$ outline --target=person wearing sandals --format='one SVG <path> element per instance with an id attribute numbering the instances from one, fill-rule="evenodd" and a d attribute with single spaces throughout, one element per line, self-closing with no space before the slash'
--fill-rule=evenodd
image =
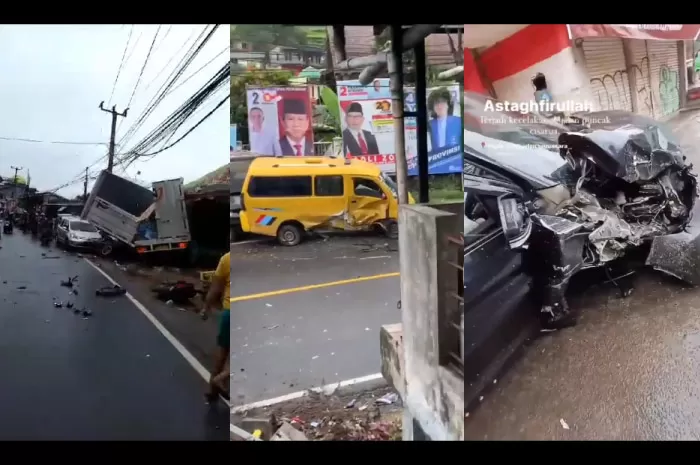
<path id="1" fill-rule="evenodd" d="M 218 327 L 217 346 L 214 365 L 209 382 L 209 387 L 206 398 L 209 403 L 215 402 L 220 395 L 229 401 L 229 395 L 225 385 L 230 375 L 229 357 L 230 353 L 230 252 L 223 255 L 219 261 L 206 297 L 204 307 L 199 315 L 205 320 L 214 308 L 222 308 Z"/>

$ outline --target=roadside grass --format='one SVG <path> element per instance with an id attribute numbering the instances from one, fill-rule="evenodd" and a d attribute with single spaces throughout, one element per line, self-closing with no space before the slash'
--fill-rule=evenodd
<path id="1" fill-rule="evenodd" d="M 429 177 L 429 195 L 430 203 L 450 203 L 463 201 L 463 193 L 462 176 L 459 172 L 455 174 L 439 175 L 434 175 Z M 418 181 L 417 177 L 412 177 L 408 179 L 409 191 L 414 198 L 418 201 L 419 193 Z"/>

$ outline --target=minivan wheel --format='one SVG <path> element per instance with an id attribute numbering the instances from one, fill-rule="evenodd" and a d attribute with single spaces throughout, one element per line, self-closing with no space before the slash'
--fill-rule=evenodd
<path id="1" fill-rule="evenodd" d="M 303 230 L 298 224 L 291 223 L 281 225 L 277 232 L 277 237 L 278 241 L 281 245 L 288 246 L 296 246 L 301 242 L 303 234 Z"/>
<path id="2" fill-rule="evenodd" d="M 393 239 L 397 239 L 399 234 L 399 231 L 398 222 L 394 221 L 395 220 L 391 220 L 384 223 L 385 233 L 387 237 Z"/>

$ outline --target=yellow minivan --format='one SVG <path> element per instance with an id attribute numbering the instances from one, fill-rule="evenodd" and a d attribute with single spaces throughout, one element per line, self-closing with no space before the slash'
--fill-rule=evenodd
<path id="1" fill-rule="evenodd" d="M 338 230 L 357 231 L 377 229 L 394 238 L 398 233 L 398 205 L 396 184 L 374 164 L 360 160 L 329 157 L 258 157 L 251 162 L 242 189 L 240 219 L 243 231 L 277 238 L 280 244 L 290 246 L 299 244 L 308 230 Z"/>

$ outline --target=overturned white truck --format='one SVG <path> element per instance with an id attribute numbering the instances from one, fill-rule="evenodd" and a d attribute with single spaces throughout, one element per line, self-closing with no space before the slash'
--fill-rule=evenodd
<path id="1" fill-rule="evenodd" d="M 133 247 L 137 253 L 145 253 L 161 251 L 183 251 L 189 247 L 191 239 L 184 198 L 182 178 L 152 182 L 152 190 L 113 174 L 105 170 L 98 177 L 81 213 L 81 218 L 88 221 L 112 239 Z"/>

